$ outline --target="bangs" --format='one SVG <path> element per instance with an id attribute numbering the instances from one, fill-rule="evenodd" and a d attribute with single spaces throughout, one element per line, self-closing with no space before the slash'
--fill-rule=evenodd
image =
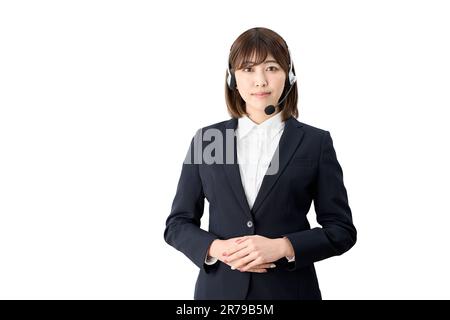
<path id="1" fill-rule="evenodd" d="M 255 40 L 257 41 L 250 41 L 240 48 L 240 49 L 236 54 L 235 62 L 236 70 L 238 70 L 260 64 L 264 62 L 271 51 L 267 44 L 263 42 Z"/>

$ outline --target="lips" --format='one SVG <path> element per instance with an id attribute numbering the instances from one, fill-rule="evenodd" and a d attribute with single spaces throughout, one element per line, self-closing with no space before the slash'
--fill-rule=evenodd
<path id="1" fill-rule="evenodd" d="M 270 94 L 270 92 L 258 92 L 260 93 L 255 93 L 252 95 L 259 96 L 265 96 Z"/>

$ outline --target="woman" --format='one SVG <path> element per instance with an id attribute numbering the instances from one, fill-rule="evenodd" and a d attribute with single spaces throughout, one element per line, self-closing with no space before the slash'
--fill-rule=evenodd
<path id="1" fill-rule="evenodd" d="M 200 129 L 193 138 L 184 163 L 170 215 L 167 219 L 164 237 L 166 242 L 183 253 L 200 268 L 193 299 L 322 299 L 314 266 L 314 262 L 345 253 L 355 244 L 357 232 L 353 224 L 341 167 L 338 162 L 329 131 L 323 130 L 298 121 L 296 77 L 287 44 L 276 32 L 265 28 L 253 28 L 241 34 L 231 46 L 226 81 L 226 102 L 231 119 Z M 209 228 L 207 232 L 199 227 L 206 197 L 209 202 Z M 306 216 L 313 200 L 318 222 L 322 227 L 311 229 Z"/>

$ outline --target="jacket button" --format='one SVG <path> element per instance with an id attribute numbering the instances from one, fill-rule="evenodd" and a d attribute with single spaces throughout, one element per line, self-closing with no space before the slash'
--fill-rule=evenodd
<path id="1" fill-rule="evenodd" d="M 252 221 L 248 221 L 247 224 L 247 225 L 250 229 L 253 225 L 253 222 Z"/>

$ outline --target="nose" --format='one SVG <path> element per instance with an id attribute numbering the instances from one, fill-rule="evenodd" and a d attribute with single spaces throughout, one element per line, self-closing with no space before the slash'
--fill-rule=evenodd
<path id="1" fill-rule="evenodd" d="M 255 86 L 266 86 L 267 84 L 267 80 L 264 72 L 262 71 L 260 72 L 255 72 Z"/>
<path id="2" fill-rule="evenodd" d="M 253 69 L 255 70 L 253 73 L 253 79 L 255 86 L 259 86 L 258 87 L 267 85 L 267 81 L 265 72 L 264 68 L 258 66 Z"/>

